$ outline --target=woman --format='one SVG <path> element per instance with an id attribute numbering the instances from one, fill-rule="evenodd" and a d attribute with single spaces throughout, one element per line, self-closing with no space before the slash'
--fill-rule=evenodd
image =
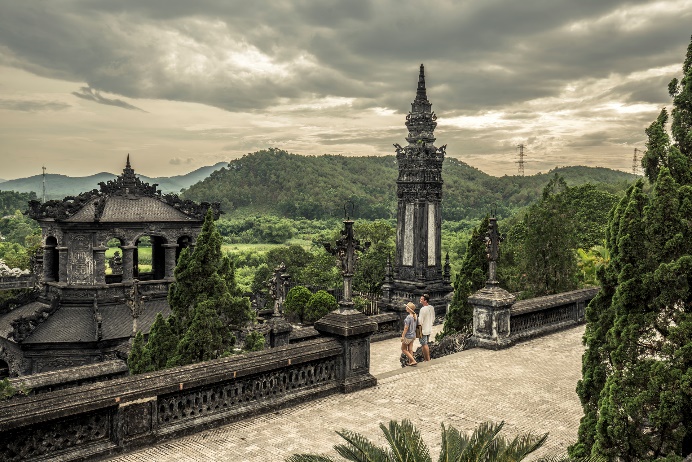
<path id="1" fill-rule="evenodd" d="M 415 339 L 415 334 L 417 322 L 417 317 L 415 313 L 415 305 L 410 302 L 406 304 L 406 309 L 409 314 L 404 321 L 404 328 L 401 339 L 401 349 L 408 359 L 407 366 L 416 366 L 417 364 L 413 355 L 413 343 Z"/>

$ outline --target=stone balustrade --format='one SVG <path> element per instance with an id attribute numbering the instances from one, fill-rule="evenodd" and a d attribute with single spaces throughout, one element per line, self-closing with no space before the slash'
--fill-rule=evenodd
<path id="1" fill-rule="evenodd" d="M 480 290 L 470 297 L 469 301 L 474 307 L 474 336 L 472 342 L 475 346 L 493 349 L 506 348 L 521 340 L 547 334 L 583 323 L 585 319 L 585 308 L 598 292 L 598 287 L 582 289 L 519 301 L 514 300 L 513 296 L 497 286 Z"/>
<path id="2" fill-rule="evenodd" d="M 35 283 L 35 278 L 33 274 L 24 274 L 26 275 L 14 276 L 0 276 L 0 290 L 18 289 L 27 288 L 32 288 Z"/>
<path id="3" fill-rule="evenodd" d="M 510 337 L 515 341 L 526 338 L 542 335 L 575 325 L 583 323 L 585 319 L 585 307 L 598 293 L 599 287 L 576 290 L 558 294 L 534 298 L 515 302 L 511 309 L 510 324 Z"/>
<path id="4" fill-rule="evenodd" d="M 20 377 L 10 378 L 8 383 L 16 389 L 26 390 L 28 394 L 33 395 L 53 391 L 101 381 L 109 380 L 129 375 L 129 371 L 126 363 L 122 360 L 111 360 L 102 362 L 81 366 L 34 374 Z"/>
<path id="5" fill-rule="evenodd" d="M 351 390 L 355 373 L 364 377 L 363 386 L 370 386 L 377 382 L 368 373 L 369 349 L 369 334 L 365 331 L 366 348 L 345 344 L 342 338 L 325 336 L 296 344 L 197 364 L 17 398 L 0 404 L 0 461 L 33 460 L 86 460 L 98 458 L 273 410 L 338 392 Z M 365 369 L 344 370 L 344 358 L 350 364 L 364 361 Z"/>

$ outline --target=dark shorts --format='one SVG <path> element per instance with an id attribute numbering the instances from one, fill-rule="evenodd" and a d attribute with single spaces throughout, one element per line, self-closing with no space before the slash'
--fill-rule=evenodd
<path id="1" fill-rule="evenodd" d="M 429 335 L 422 335 L 422 336 L 419 340 L 421 346 L 427 345 L 429 341 Z"/>

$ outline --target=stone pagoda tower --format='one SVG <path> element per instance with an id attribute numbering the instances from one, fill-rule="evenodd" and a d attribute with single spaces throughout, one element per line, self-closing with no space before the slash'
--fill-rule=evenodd
<path id="1" fill-rule="evenodd" d="M 449 281 L 449 264 L 447 259 L 443 268 L 441 252 L 441 230 L 442 168 L 446 146 L 436 147 L 434 133 L 437 117 L 432 110 L 427 97 L 423 64 L 421 64 L 416 96 L 406 120 L 408 146 L 403 147 L 395 143 L 399 174 L 397 181 L 397 195 L 398 201 L 397 220 L 396 257 L 388 266 L 387 279 L 383 287 L 383 303 L 391 309 L 398 311 L 406 301 L 417 302 L 422 294 L 427 293 L 431 298 L 430 302 L 436 309 L 436 314 L 441 315 L 445 313 L 449 295 L 453 289 Z"/>

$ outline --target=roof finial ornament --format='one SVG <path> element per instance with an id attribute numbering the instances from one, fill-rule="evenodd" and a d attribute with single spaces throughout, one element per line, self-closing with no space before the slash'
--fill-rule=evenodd
<path id="1" fill-rule="evenodd" d="M 129 152 L 127 155 L 126 165 L 126 169 L 131 169 L 130 158 Z"/>
<path id="2" fill-rule="evenodd" d="M 423 100 L 427 100 L 427 95 L 425 83 L 424 66 L 421 62 L 420 68 L 416 99 Z"/>

